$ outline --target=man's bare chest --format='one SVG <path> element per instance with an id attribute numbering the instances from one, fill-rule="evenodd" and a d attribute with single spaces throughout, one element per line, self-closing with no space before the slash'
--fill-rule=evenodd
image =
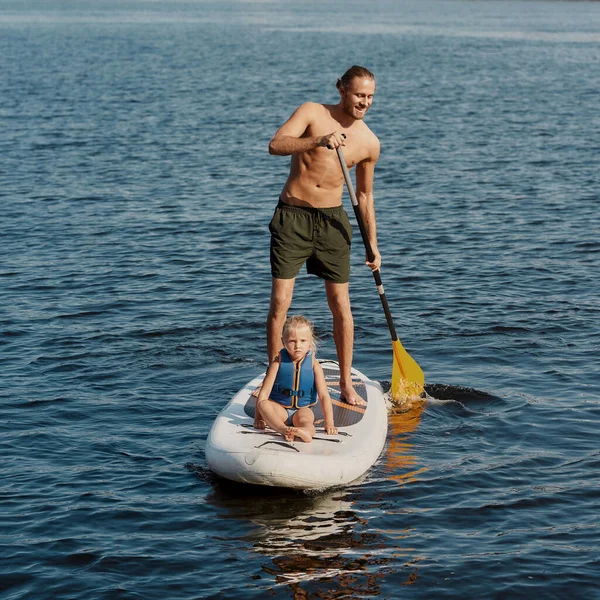
<path id="1" fill-rule="evenodd" d="M 344 154 L 347 164 L 351 166 L 366 159 L 369 155 L 368 140 L 368 136 L 365 136 L 363 132 L 355 127 L 344 128 L 336 121 L 332 119 L 310 126 L 305 135 L 308 137 L 321 137 L 336 132 L 340 132 L 345 135 L 344 146 Z"/>

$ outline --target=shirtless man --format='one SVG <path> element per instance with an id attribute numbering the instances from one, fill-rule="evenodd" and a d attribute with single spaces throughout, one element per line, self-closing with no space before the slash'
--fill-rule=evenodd
<path id="1" fill-rule="evenodd" d="M 344 178 L 335 149 L 343 145 L 345 158 L 349 168 L 356 166 L 356 193 L 374 254 L 374 260 L 365 262 L 374 271 L 382 265 L 377 243 L 373 190 L 374 168 L 380 152 L 379 140 L 362 120 L 372 104 L 375 88 L 374 75 L 364 67 L 353 66 L 336 83 L 341 99 L 335 106 L 308 102 L 300 106 L 275 134 L 269 145 L 271 155 L 291 155 L 290 172 L 270 225 L 272 286 L 267 325 L 267 348 L 269 361 L 274 360 L 281 348 L 282 330 L 292 299 L 296 276 L 304 262 L 308 272 L 324 279 L 327 299 L 333 317 L 334 337 L 340 368 L 340 395 L 351 405 L 365 405 L 354 389 L 351 378 L 354 331 L 349 295 L 351 225 L 342 204 Z"/>

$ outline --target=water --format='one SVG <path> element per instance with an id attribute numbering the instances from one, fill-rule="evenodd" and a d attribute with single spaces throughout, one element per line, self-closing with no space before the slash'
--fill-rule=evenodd
<path id="1" fill-rule="evenodd" d="M 598 257 L 600 3 L 427 1 L 321 2 L 21 2 L 0 0 L 1 383 L 1 462 L 0 595 L 2 599 L 391 598 L 600 598 L 599 496 Z M 375 182 L 382 275 L 400 338 L 425 371 L 429 399 L 423 406 L 390 415 L 389 443 L 380 461 L 362 481 L 342 489 L 312 495 L 242 487 L 218 480 L 206 468 L 203 445 L 214 417 L 239 387 L 264 368 L 264 322 L 270 285 L 267 224 L 287 172 L 287 159 L 268 156 L 267 142 L 278 127 L 303 100 L 336 102 L 335 80 L 353 63 L 368 65 L 378 77 L 377 95 L 367 121 L 383 145 Z M 374 285 L 358 242 L 354 245 L 351 293 L 356 325 L 355 365 L 374 379 L 389 383 L 392 356 L 389 336 Z M 322 356 L 334 356 L 330 318 L 320 281 L 301 275 L 292 307 L 317 322 Z"/>

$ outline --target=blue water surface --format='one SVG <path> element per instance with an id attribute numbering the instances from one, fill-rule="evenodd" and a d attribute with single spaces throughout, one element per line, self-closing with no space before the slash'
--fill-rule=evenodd
<path id="1" fill-rule="evenodd" d="M 0 595 L 1 599 L 396 598 L 600 598 L 600 590 L 599 305 L 600 2 L 426 0 L 306 1 L 102 0 L 98 2 L 0 0 L 0 232 L 0 416 Z M 264 325 L 270 287 L 267 225 L 287 174 L 289 159 L 269 156 L 266 148 L 273 133 L 302 101 L 337 102 L 335 81 L 352 63 L 368 66 L 377 76 L 377 94 L 366 121 L 382 142 L 375 189 L 382 277 L 400 338 L 426 373 L 428 400 L 422 405 L 392 410 L 386 451 L 365 478 L 346 488 L 311 494 L 252 488 L 219 480 L 207 469 L 203 447 L 213 419 L 237 390 L 265 367 Z M 356 330 L 355 367 L 388 386 L 392 361 L 390 336 L 357 231 L 353 248 L 351 294 Z M 322 282 L 303 273 L 298 279 L 292 310 L 316 321 L 323 356 L 336 356 Z"/>

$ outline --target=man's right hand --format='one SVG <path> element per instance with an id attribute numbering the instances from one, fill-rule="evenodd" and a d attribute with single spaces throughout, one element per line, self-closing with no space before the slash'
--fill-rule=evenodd
<path id="1" fill-rule="evenodd" d="M 345 145 L 345 141 L 346 137 L 345 133 L 338 131 L 329 134 L 321 137 L 320 146 L 323 146 L 330 150 L 332 150 Z"/>

